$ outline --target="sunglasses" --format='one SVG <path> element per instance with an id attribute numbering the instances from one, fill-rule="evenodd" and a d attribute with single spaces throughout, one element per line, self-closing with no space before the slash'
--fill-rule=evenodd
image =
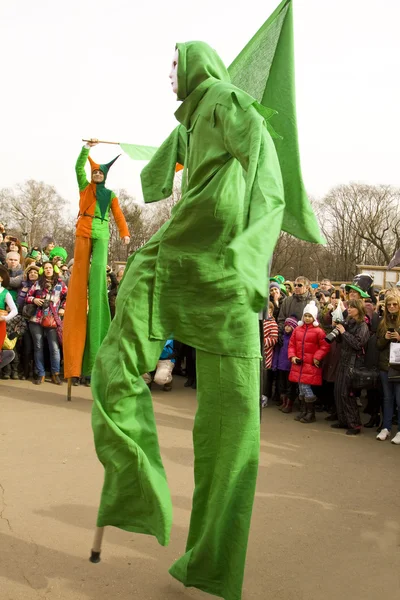
<path id="1" fill-rule="evenodd" d="M 388 308 L 389 306 L 396 307 L 398 306 L 398 303 L 394 303 L 388 302 L 387 304 Z"/>
<path id="2" fill-rule="evenodd" d="M 296 283 L 295 282 L 294 287 L 302 287 L 305 285 L 302 283 Z"/>

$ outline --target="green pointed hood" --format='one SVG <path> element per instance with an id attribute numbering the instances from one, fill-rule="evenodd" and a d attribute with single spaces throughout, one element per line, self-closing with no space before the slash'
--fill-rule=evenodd
<path id="1" fill-rule="evenodd" d="M 230 77 L 226 67 L 217 53 L 206 42 L 197 41 L 176 44 L 179 53 L 178 64 L 178 100 L 184 100 L 201 84 L 210 78 L 213 78 L 220 81 L 230 82 Z"/>
<path id="2" fill-rule="evenodd" d="M 205 42 L 197 41 L 178 43 L 176 47 L 179 53 L 178 62 L 178 87 L 177 100 L 184 100 L 175 114 L 176 118 L 180 122 L 189 130 L 190 125 L 190 118 L 200 101 L 211 85 L 221 81 L 230 83 L 230 76 L 224 64 L 216 52 Z"/>

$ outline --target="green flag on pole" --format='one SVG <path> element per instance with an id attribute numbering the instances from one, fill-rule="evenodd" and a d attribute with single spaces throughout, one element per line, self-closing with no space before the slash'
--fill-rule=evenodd
<path id="1" fill-rule="evenodd" d="M 131 144 L 121 143 L 120 144 L 119 144 L 121 148 L 131 159 L 136 160 L 150 160 L 157 150 L 159 148 L 148 146 Z"/>

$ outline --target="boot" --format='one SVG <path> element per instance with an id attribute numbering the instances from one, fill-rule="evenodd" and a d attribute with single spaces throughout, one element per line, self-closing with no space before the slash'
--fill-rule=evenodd
<path id="1" fill-rule="evenodd" d="M 312 423 L 316 421 L 315 412 L 315 396 L 312 402 L 308 401 L 306 401 L 306 406 L 307 412 L 305 417 L 301 418 L 300 422 L 303 423 Z"/>
<path id="2" fill-rule="evenodd" d="M 306 416 L 307 412 L 306 404 L 304 396 L 299 396 L 300 404 L 300 412 L 294 419 L 295 421 L 299 421 Z"/>
<path id="3" fill-rule="evenodd" d="M 380 425 L 380 415 L 378 414 L 374 414 L 376 415 L 371 415 L 371 416 L 368 422 L 364 424 L 364 427 L 369 428 L 371 428 L 376 427 Z"/>
<path id="4" fill-rule="evenodd" d="M 40 385 L 45 382 L 45 376 L 39 376 L 32 382 L 36 385 Z"/>
<path id="5" fill-rule="evenodd" d="M 59 376 L 59 373 L 52 373 L 51 378 L 53 383 L 57 385 L 61 385 L 62 384 L 61 380 Z"/>
<path id="6" fill-rule="evenodd" d="M 167 383 L 163 385 L 163 390 L 164 392 L 168 392 L 172 391 L 172 381 L 169 383 Z"/>
<path id="7" fill-rule="evenodd" d="M 286 396 L 283 394 L 281 394 L 280 399 L 281 403 L 278 407 L 278 410 L 283 411 L 284 408 L 286 408 L 288 400 L 287 396 Z"/>
<path id="8" fill-rule="evenodd" d="M 293 406 L 294 402 L 288 398 L 286 398 L 286 406 L 282 409 L 282 413 L 287 414 L 291 413 L 293 409 Z"/>

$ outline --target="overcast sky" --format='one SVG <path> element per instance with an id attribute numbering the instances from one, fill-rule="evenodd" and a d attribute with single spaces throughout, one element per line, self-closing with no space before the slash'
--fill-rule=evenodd
<path id="1" fill-rule="evenodd" d="M 176 125 L 174 113 L 178 105 L 171 91 L 168 75 L 175 42 L 196 39 L 204 40 L 214 47 L 228 66 L 278 4 L 278 0 L 239 2 L 232 0 L 186 0 L 180 3 L 163 0 L 136 2 L 129 0 L 19 0 L 15 2 L 3 0 L 0 4 L 0 49 L 2 60 L 0 187 L 12 187 L 30 177 L 54 185 L 60 194 L 71 202 L 74 211 L 78 201 L 74 165 L 84 136 L 120 142 L 159 145 Z M 294 0 L 297 109 L 303 176 L 309 193 L 320 198 L 334 185 L 351 181 L 400 185 L 400 130 L 399 121 L 400 69 L 400 0 Z M 109 187 L 116 189 L 124 187 L 139 199 L 140 189 L 139 172 L 143 165 L 123 156 L 115 164 L 108 179 Z M 118 152 L 118 148 L 99 146 L 91 152 L 95 160 L 106 162 Z"/>

